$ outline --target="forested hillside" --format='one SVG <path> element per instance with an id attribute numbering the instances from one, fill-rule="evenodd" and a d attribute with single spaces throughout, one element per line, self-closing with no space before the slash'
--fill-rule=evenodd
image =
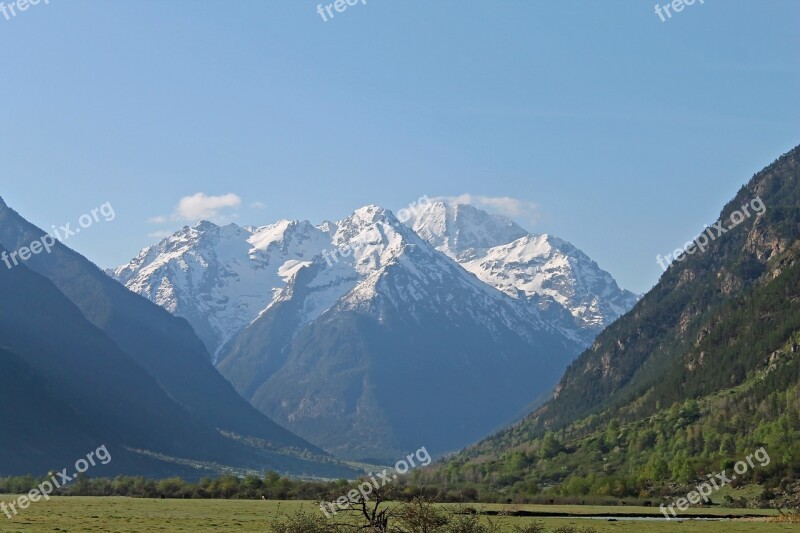
<path id="1" fill-rule="evenodd" d="M 461 453 L 427 475 L 426 482 L 459 488 L 488 482 L 489 490 L 514 499 L 542 494 L 563 495 L 657 496 L 726 468 L 763 446 L 772 458 L 769 465 L 753 469 L 734 484 L 760 483 L 753 501 L 766 501 L 792 493 L 800 466 L 800 264 L 800 148 L 796 148 L 755 176 L 722 211 L 719 219 L 727 228 L 733 219 L 740 221 L 710 241 L 705 251 L 696 250 L 671 265 L 656 286 L 627 314 L 604 331 L 590 348 L 569 367 L 551 401 L 518 424 Z M 766 209 L 741 220 L 734 213 L 758 197 Z"/>

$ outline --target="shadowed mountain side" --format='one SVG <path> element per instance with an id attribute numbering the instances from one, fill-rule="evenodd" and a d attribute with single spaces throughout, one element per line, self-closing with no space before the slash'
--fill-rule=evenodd
<path id="1" fill-rule="evenodd" d="M 299 438 L 261 414 L 240 397 L 234 389 L 211 364 L 209 355 L 186 321 L 176 317 L 146 299 L 131 292 L 109 277 L 88 260 L 58 242 L 50 254 L 34 255 L 25 265 L 49 279 L 77 306 L 87 319 L 105 333 L 156 379 L 161 387 L 174 399 L 210 427 L 222 429 L 241 435 L 263 439 L 276 448 L 289 447 L 321 453 L 318 448 Z M 13 250 L 39 239 L 44 233 L 4 204 L 0 198 L 0 245 Z"/>

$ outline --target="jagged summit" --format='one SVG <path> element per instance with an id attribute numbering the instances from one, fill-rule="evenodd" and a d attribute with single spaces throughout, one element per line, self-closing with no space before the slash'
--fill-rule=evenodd
<path id="1" fill-rule="evenodd" d="M 441 201 L 432 203 L 414 217 L 409 223 L 416 232 L 440 251 L 448 255 L 481 280 L 515 298 L 526 298 L 533 304 L 550 306 L 552 300 L 566 310 L 574 317 L 586 342 L 633 306 L 637 300 L 636 295 L 619 287 L 611 275 L 603 270 L 591 259 L 569 242 L 548 234 L 530 234 L 508 218 L 486 213 L 472 206 L 463 204 L 451 205 Z"/>
<path id="2" fill-rule="evenodd" d="M 510 242 L 529 233 L 507 217 L 491 214 L 468 204 L 450 204 L 444 201 L 436 201 L 420 208 L 407 223 L 424 239 L 431 243 L 434 247 L 459 261 L 474 258 L 492 247 Z"/>

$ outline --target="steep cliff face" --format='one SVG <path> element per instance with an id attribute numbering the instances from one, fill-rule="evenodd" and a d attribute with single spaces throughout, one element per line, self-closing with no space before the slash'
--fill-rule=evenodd
<path id="1" fill-rule="evenodd" d="M 800 173 L 798 160 L 800 149 L 796 148 L 756 175 L 723 209 L 718 220 L 709 225 L 706 250 L 687 254 L 672 264 L 655 287 L 643 297 L 628 316 L 604 331 L 586 352 L 571 365 L 559 384 L 555 399 L 535 416 L 543 425 L 560 426 L 577 416 L 624 403 L 633 397 L 639 398 L 637 413 L 646 413 L 658 404 L 679 400 L 689 393 L 702 394 L 738 382 L 763 359 L 764 354 L 752 349 L 751 354 L 729 355 L 744 332 L 731 330 L 726 326 L 743 298 L 766 291 L 797 263 L 800 229 Z M 788 337 L 785 331 L 779 338 L 765 332 L 764 336 L 771 339 L 768 345 L 759 345 L 761 350 L 774 349 Z M 767 320 L 762 323 L 754 322 L 753 328 L 769 327 L 771 317 L 752 317 Z M 797 304 L 789 297 L 789 312 Z M 729 335 L 727 342 L 722 341 L 720 335 Z"/>

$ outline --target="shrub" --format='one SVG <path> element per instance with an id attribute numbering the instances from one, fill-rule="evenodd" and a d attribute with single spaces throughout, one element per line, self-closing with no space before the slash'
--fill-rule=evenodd
<path id="1" fill-rule="evenodd" d="M 546 533 L 547 531 L 543 522 L 539 521 L 535 521 L 525 525 L 526 526 L 514 526 L 514 533 Z"/>
<path id="2" fill-rule="evenodd" d="M 497 527 L 492 524 L 487 525 L 482 523 L 478 515 L 474 514 L 459 514 L 453 516 L 446 529 L 446 533 L 495 533 L 498 531 Z"/>
<path id="3" fill-rule="evenodd" d="M 315 515 L 311 515 L 300 509 L 295 515 L 278 517 L 271 522 L 269 531 L 273 533 L 332 533 L 336 531 L 336 528 L 327 522 L 323 517 Z"/>

